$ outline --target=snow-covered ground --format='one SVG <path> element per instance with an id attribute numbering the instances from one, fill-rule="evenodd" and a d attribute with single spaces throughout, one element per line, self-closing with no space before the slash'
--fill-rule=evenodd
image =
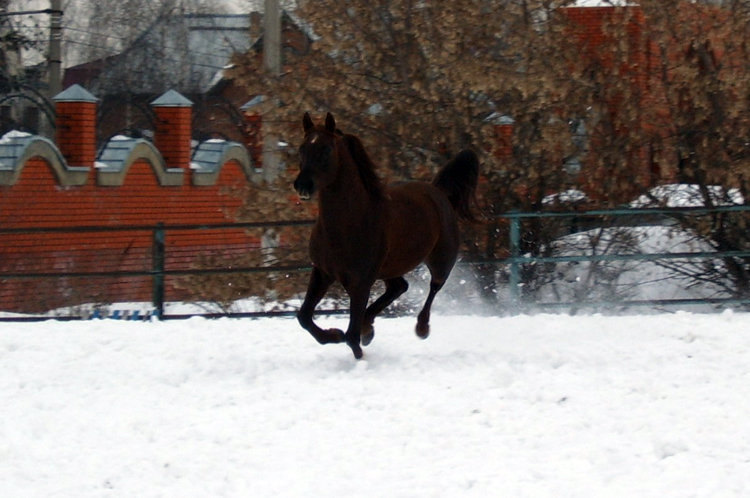
<path id="1" fill-rule="evenodd" d="M 372 497 L 455 496 L 627 497 L 748 496 L 750 487 L 750 313 L 728 312 L 710 315 L 682 313 L 615 317 L 548 315 L 489 318 L 434 315 L 431 338 L 422 342 L 413 335 L 414 318 L 383 319 L 376 323 L 376 339 L 358 363 L 345 345 L 320 346 L 290 319 L 137 322 L 106 320 L 78 322 L 2 323 L 0 330 L 0 497 L 126 497 L 351 496 Z M 328 326 L 344 326 L 343 316 L 321 319 Z"/>

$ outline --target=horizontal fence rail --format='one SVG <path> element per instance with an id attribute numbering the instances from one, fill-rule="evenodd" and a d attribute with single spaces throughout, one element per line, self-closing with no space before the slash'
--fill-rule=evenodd
<path id="1" fill-rule="evenodd" d="M 165 281 L 167 277 L 273 273 L 308 272 L 312 267 L 308 264 L 270 265 L 234 265 L 217 268 L 169 268 L 168 263 L 170 254 L 177 250 L 167 245 L 167 235 L 182 232 L 206 233 L 227 230 L 261 230 L 288 227 L 310 227 L 315 220 L 283 220 L 278 221 L 222 223 L 218 224 L 176 224 L 101 226 L 43 227 L 0 228 L 0 241 L 10 236 L 32 236 L 37 237 L 61 235 L 85 237 L 92 234 L 148 234 L 148 261 L 143 260 L 137 269 L 117 270 L 106 269 L 77 271 L 68 269 L 63 270 L 17 269 L 0 268 L 0 293 L 4 284 L 10 281 L 24 281 L 72 279 L 107 279 L 146 278 L 151 280 L 152 291 L 149 299 L 154 309 L 146 316 L 161 319 L 184 319 L 196 314 L 165 314 L 164 309 L 166 293 Z M 208 317 L 230 316 L 247 317 L 270 316 L 285 316 L 295 314 L 291 309 L 247 312 L 217 313 L 208 312 L 199 314 Z M 48 318 L 71 320 L 86 318 L 85 316 L 18 316 L 6 314 L 10 316 L 0 316 L 0 320 L 31 321 Z M 342 311 L 336 310 L 322 310 L 320 314 L 334 314 Z"/>
<path id="2" fill-rule="evenodd" d="M 0 228 L 0 238 L 5 241 L 10 237 L 30 237 L 32 242 L 38 238 L 61 236 L 84 240 L 87 236 L 114 237 L 118 234 L 135 239 L 138 233 L 141 255 L 135 267 L 107 269 L 105 265 L 96 270 L 96 260 L 84 270 L 73 268 L 57 268 L 53 263 L 51 268 L 27 267 L 23 255 L 18 256 L 17 267 L 0 267 L 0 292 L 13 281 L 70 281 L 76 279 L 93 282 L 98 279 L 145 279 L 150 281 L 151 292 L 150 301 L 153 309 L 149 315 L 159 319 L 174 319 L 187 318 L 193 314 L 164 313 L 169 290 L 165 279 L 179 277 L 233 275 L 302 273 L 310 270 L 309 264 L 251 264 L 206 268 L 169 264 L 176 250 L 167 242 L 176 233 L 201 233 L 244 230 L 248 231 L 311 226 L 314 220 L 293 220 L 240 223 L 153 225 Z M 464 265 L 498 265 L 508 269 L 508 308 L 515 312 L 526 309 L 522 299 L 522 270 L 525 265 L 551 263 L 626 261 L 681 260 L 688 259 L 703 260 L 733 258 L 750 259 L 750 251 L 742 250 L 687 252 L 589 254 L 576 254 L 545 256 L 522 254 L 521 235 L 523 222 L 529 220 L 609 220 L 612 226 L 636 226 L 640 220 L 655 219 L 680 219 L 684 217 L 726 213 L 748 214 L 750 206 L 732 206 L 711 208 L 673 208 L 596 210 L 573 212 L 537 212 L 533 213 L 511 212 L 497 216 L 508 224 L 508 257 L 464 262 Z M 533 308 L 544 309 L 577 308 L 591 306 L 637 306 L 650 305 L 663 306 L 700 304 L 723 305 L 750 305 L 750 298 L 728 298 L 621 300 L 609 302 L 605 300 L 566 302 L 533 302 Z M 208 312 L 200 314 L 209 317 L 229 316 L 248 317 L 294 315 L 294 309 L 244 312 Z M 18 312 L 0 315 L 1 320 L 35 320 L 51 318 L 67 320 L 82 319 L 88 316 L 50 316 L 46 314 Z M 320 310 L 321 314 L 343 313 L 347 310 Z M 624 219 L 623 225 L 610 220 Z"/>
<path id="3" fill-rule="evenodd" d="M 521 221 L 528 219 L 553 219 L 566 218 L 579 220 L 588 218 L 607 219 L 619 219 L 628 218 L 632 220 L 622 225 L 601 226 L 597 228 L 615 228 L 625 226 L 637 226 L 648 218 L 658 217 L 678 220 L 685 217 L 713 214 L 750 213 L 750 205 L 730 205 L 728 206 L 699 207 L 629 208 L 572 212 L 510 212 L 498 216 L 509 221 L 509 247 L 510 257 L 491 262 L 510 265 L 509 289 L 511 300 L 517 308 L 524 308 L 520 300 L 522 284 L 519 271 L 524 264 L 577 262 L 639 261 L 702 259 L 750 258 L 750 251 L 739 250 L 683 252 L 631 253 L 599 254 L 557 256 L 536 256 L 521 254 Z M 750 305 L 750 296 L 741 298 L 717 298 L 626 300 L 609 301 L 605 300 L 568 302 L 538 302 L 533 304 L 536 309 L 617 305 L 622 306 L 664 306 L 709 304 Z"/>

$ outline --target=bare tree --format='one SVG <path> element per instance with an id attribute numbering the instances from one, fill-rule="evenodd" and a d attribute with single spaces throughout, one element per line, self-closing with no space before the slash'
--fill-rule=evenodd
<path id="1" fill-rule="evenodd" d="M 573 2 L 533 0 L 426 2 L 415 0 L 342 1 L 303 1 L 294 14 L 308 26 L 315 40 L 309 53 L 286 52 L 281 77 L 263 75 L 258 57 L 250 54 L 238 60 L 237 75 L 252 94 L 274 97 L 262 118 L 278 128 L 278 135 L 294 143 L 302 110 L 334 112 L 347 131 L 362 136 L 386 177 L 407 178 L 428 177 L 437 165 L 468 143 L 481 153 L 483 166 L 483 207 L 489 221 L 469 232 L 470 246 L 478 257 L 501 257 L 506 254 L 507 225 L 493 217 L 510 209 L 534 211 L 545 209 L 544 200 L 549 194 L 572 188 L 584 189 L 599 206 L 616 206 L 660 183 L 677 180 L 731 186 L 747 191 L 748 120 L 748 2 L 736 0 L 718 5 L 674 0 L 613 8 L 602 21 L 596 44 L 567 7 Z M 533 220 L 522 228 L 521 252 L 543 255 L 566 227 Z M 719 248 L 744 247 L 739 239 L 729 239 L 744 233 L 740 226 L 715 229 L 723 223 L 714 219 L 712 235 Z M 510 153 L 497 155 L 496 121 L 499 117 L 513 121 Z M 527 277 L 532 280 L 541 267 L 528 267 Z M 490 291 L 496 275 L 489 271 L 486 284 Z M 731 271 L 741 277 L 744 262 Z"/>
<path id="2" fill-rule="evenodd" d="M 35 133 L 48 133 L 53 121 L 52 104 L 48 97 L 44 55 L 46 51 L 48 37 L 46 28 L 48 15 L 39 10 L 34 10 L 14 2 L 5 0 L 0 2 L 0 111 L 0 135 L 13 128 Z M 23 15 L 16 15 L 20 12 L 29 12 Z"/>
<path id="3" fill-rule="evenodd" d="M 331 1 L 302 2 L 294 14 L 311 30 L 314 41 L 311 50 L 302 54 L 286 50 L 283 73 L 278 77 L 262 73 L 258 56 L 250 53 L 239 60 L 236 74 L 252 94 L 269 96 L 268 101 L 282 104 L 264 108 L 263 119 L 278 128 L 278 137 L 299 137 L 299 119 L 303 110 L 334 112 L 347 131 L 362 136 L 383 175 L 399 179 L 429 177 L 437 166 L 463 147 L 472 146 L 481 154 L 484 178 L 482 197 L 487 223 L 465 229 L 467 248 L 473 257 L 494 258 L 506 255 L 507 225 L 495 216 L 510 209 L 542 210 L 544 198 L 551 193 L 576 186 L 591 177 L 569 166 L 582 160 L 588 144 L 581 138 L 585 123 L 593 128 L 600 124 L 591 122 L 592 96 L 598 97 L 597 108 L 602 116 L 607 116 L 608 97 L 591 91 L 596 82 L 580 63 L 580 50 L 560 9 L 571 2 L 522 0 L 510 1 L 423 2 L 414 0 L 337 2 Z M 536 219 L 523 229 L 522 251 L 540 255 L 561 230 L 559 223 L 542 224 Z M 497 124 L 507 118 L 513 122 L 510 154 L 498 155 Z M 497 274 L 488 266 L 483 286 L 491 297 Z M 610 170 L 612 181 L 598 190 L 622 188 L 627 182 L 618 182 Z M 617 167 L 624 169 L 631 163 L 619 160 Z M 539 268 L 529 267 L 529 279 Z M 604 66 L 595 77 L 604 78 Z"/>
<path id="4" fill-rule="evenodd" d="M 644 1 L 642 6 L 649 20 L 650 35 L 657 43 L 661 71 L 653 75 L 653 87 L 660 97 L 659 105 L 650 110 L 650 118 L 661 125 L 651 138 L 662 163 L 672 164 L 677 182 L 695 185 L 698 198 L 692 203 L 710 207 L 747 201 L 749 195 L 750 161 L 750 50 L 750 2 L 740 0 L 720 2 L 684 2 L 670 0 L 666 2 Z M 747 213 L 718 213 L 705 217 L 680 220 L 683 225 L 708 240 L 716 250 L 747 250 L 750 246 Z M 717 263 L 684 265 L 678 269 L 697 282 L 725 278 L 729 295 L 746 298 L 750 287 L 749 259 L 745 258 L 730 258 Z"/>

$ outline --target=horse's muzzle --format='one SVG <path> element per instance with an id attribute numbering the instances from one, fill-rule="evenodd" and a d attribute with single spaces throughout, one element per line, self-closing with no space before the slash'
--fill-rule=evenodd
<path id="1" fill-rule="evenodd" d="M 300 173 L 294 182 L 294 188 L 297 192 L 299 196 L 302 200 L 309 200 L 311 199 L 315 189 L 314 182 L 308 175 L 303 175 L 303 173 Z"/>

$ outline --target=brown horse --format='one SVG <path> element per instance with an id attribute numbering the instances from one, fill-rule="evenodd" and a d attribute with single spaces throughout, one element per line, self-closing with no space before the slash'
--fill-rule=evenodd
<path id="1" fill-rule="evenodd" d="M 293 186 L 303 200 L 318 194 L 319 214 L 310 239 L 310 252 L 313 268 L 306 296 L 297 316 L 301 325 L 321 344 L 347 342 L 357 359 L 362 357 L 361 345 L 369 345 L 374 335 L 373 324 L 375 316 L 407 290 L 408 284 L 402 276 L 424 261 L 431 274 L 430 292 L 418 317 L 416 332 L 421 339 L 428 337 L 430 310 L 435 294 L 441 289 L 455 264 L 459 247 L 458 218 L 473 219 L 470 208 L 475 194 L 479 168 L 477 156 L 472 151 L 464 151 L 442 168 L 432 182 L 406 182 L 383 186 L 376 174 L 374 166 L 358 137 L 337 132 L 334 116 L 328 113 L 323 127 L 315 124 L 306 112 L 303 119 L 305 138 L 300 148 L 300 171 Z M 313 322 L 314 309 L 334 281 L 340 282 L 350 297 L 350 319 L 346 333 L 338 329 L 323 330 Z M 378 278 L 385 282 L 385 293 L 368 306 L 371 287 Z"/>

